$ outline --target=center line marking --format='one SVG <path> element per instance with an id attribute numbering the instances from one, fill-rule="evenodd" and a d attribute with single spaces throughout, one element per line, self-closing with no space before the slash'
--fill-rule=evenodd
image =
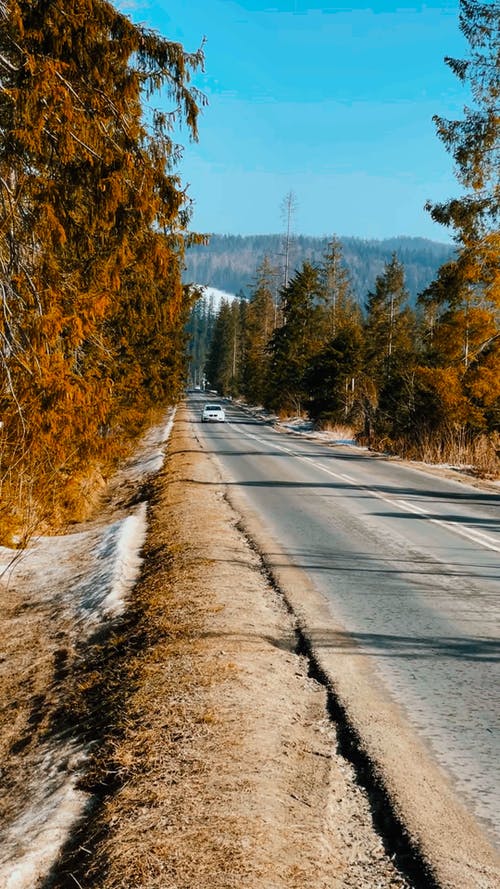
<path id="1" fill-rule="evenodd" d="M 435 524 L 486 548 L 500 553 L 500 548 L 495 539 L 478 530 L 447 520 L 429 517 L 428 510 L 403 500 L 395 500 L 358 482 L 352 477 L 346 474 L 335 472 L 319 463 L 314 459 L 296 453 L 288 448 L 263 439 L 256 435 L 242 430 L 229 422 L 226 424 L 236 432 L 256 441 L 261 444 L 283 452 L 307 464 L 312 466 L 334 478 L 349 482 L 359 489 L 365 491 L 375 498 L 381 500 L 394 507 L 407 509 L 417 514 L 424 516 L 428 522 Z"/>

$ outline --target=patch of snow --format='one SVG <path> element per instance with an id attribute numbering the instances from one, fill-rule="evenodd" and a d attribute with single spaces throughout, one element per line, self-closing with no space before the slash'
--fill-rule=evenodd
<path id="1" fill-rule="evenodd" d="M 314 427 L 313 422 L 302 417 L 297 417 L 293 418 L 290 418 L 280 424 L 283 428 L 288 429 L 295 432 L 305 432 L 309 433 L 313 432 Z"/>
<path id="2" fill-rule="evenodd" d="M 81 642 L 90 636 L 98 624 L 114 618 L 125 609 L 127 598 L 135 583 L 142 563 L 141 551 L 147 531 L 147 502 L 142 502 L 125 516 L 121 511 L 107 523 L 96 520 L 75 533 L 51 537 L 41 536 L 21 552 L 0 546 L 0 584 L 26 592 L 33 608 L 39 607 L 48 617 L 67 618 L 76 629 Z M 3 836 L 0 857 L 0 889 L 32 889 L 51 866 L 76 821 L 81 817 L 89 796 L 76 788 L 86 757 L 86 751 L 68 740 L 54 738 L 41 752 L 28 795 L 30 806 L 7 826 Z M 121 483 L 139 487 L 161 468 L 164 459 L 165 447 L 171 432 L 175 411 L 171 411 L 167 423 L 149 430 L 136 454 L 118 474 Z"/>
<path id="3" fill-rule="evenodd" d="M 67 838 L 69 829 L 81 816 L 89 796 L 75 787 L 82 767 L 83 754 L 81 750 L 74 753 L 71 774 L 61 772 L 61 752 L 57 747 L 45 755 L 43 762 L 44 776 L 33 789 L 30 808 L 24 812 L 9 827 L 8 835 L 3 842 L 3 860 L 0 864 L 0 886 L 4 889 L 32 889 L 37 884 L 41 873 L 47 872 Z"/>
<path id="4" fill-rule="evenodd" d="M 216 314 L 220 309 L 221 303 L 224 301 L 229 303 L 237 299 L 237 295 L 209 286 L 203 285 L 201 288 L 203 292 L 203 297 L 206 301 L 211 303 L 212 309 Z"/>
<path id="5" fill-rule="evenodd" d="M 342 433 L 337 433 L 334 431 L 314 431 L 311 433 L 307 433 L 308 438 L 334 445 L 342 445 L 356 448 L 360 450 L 368 450 L 368 448 L 359 444 L 355 439 L 343 437 Z"/>
<path id="6" fill-rule="evenodd" d="M 108 591 L 102 603 L 102 611 L 114 614 L 120 613 L 124 608 L 125 601 L 137 578 L 142 563 L 142 559 L 139 554 L 145 541 L 147 526 L 147 519 L 146 515 L 147 507 L 144 501 L 134 515 L 128 516 L 116 530 L 111 539 L 102 542 L 102 551 L 104 555 L 109 548 L 112 554 L 112 570 L 109 576 Z"/>
<path id="7" fill-rule="evenodd" d="M 4 575 L 13 586 L 36 590 L 37 602 L 51 602 L 53 609 L 79 624 L 79 633 L 92 631 L 96 622 L 108 616 L 115 616 L 123 610 L 127 596 L 136 581 L 142 562 L 140 554 L 147 530 L 147 505 L 144 501 L 132 514 L 106 525 L 93 525 L 88 530 L 54 537 L 44 536 L 39 538 L 24 551 L 19 558 L 13 561 L 13 550 L 0 547 L 0 566 L 4 566 Z"/>
<path id="8" fill-rule="evenodd" d="M 175 417 L 176 410 L 175 408 L 170 411 L 168 419 L 165 426 L 156 426 L 151 428 L 144 437 L 142 446 L 139 452 L 133 456 L 126 466 L 123 472 L 129 482 L 140 482 L 142 478 L 158 472 L 163 464 L 165 453 L 164 445 L 169 439 Z"/>
<path id="9" fill-rule="evenodd" d="M 320 430 L 322 431 L 314 430 L 314 423 L 307 418 L 301 416 L 288 418 L 280 421 L 277 416 L 266 410 L 261 406 L 255 406 L 249 405 L 240 399 L 235 399 L 236 403 L 243 409 L 255 417 L 263 420 L 272 421 L 275 429 L 282 432 L 291 432 L 295 435 L 301 435 L 307 438 L 333 445 L 342 445 L 351 447 L 361 450 L 367 451 L 368 447 L 360 445 L 353 437 L 346 437 L 346 429 Z"/>

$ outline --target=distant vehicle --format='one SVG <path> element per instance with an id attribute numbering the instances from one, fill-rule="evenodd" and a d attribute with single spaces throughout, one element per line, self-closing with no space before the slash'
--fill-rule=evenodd
<path id="1" fill-rule="evenodd" d="M 201 416 L 201 422 L 225 422 L 225 412 L 223 408 L 220 404 L 209 403 L 204 406 Z"/>

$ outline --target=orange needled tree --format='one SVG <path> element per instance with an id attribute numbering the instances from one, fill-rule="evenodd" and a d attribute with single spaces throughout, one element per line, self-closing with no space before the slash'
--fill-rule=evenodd
<path id="1" fill-rule="evenodd" d="M 182 257 L 189 223 L 189 201 L 176 170 L 180 152 L 171 135 L 178 122 L 185 123 L 191 138 L 197 139 L 197 117 L 204 97 L 191 85 L 191 75 L 204 64 L 202 49 L 190 55 L 178 44 L 135 24 L 105 0 L 0 0 L 0 276 L 0 405 L 3 424 L 2 482 L 13 509 L 21 514 L 29 507 L 38 513 L 44 500 L 49 514 L 63 501 L 68 482 L 116 446 L 125 429 L 137 429 L 150 404 L 176 399 L 184 379 L 184 327 L 190 303 L 181 282 Z M 163 88 L 172 110 L 145 114 L 144 101 Z"/>

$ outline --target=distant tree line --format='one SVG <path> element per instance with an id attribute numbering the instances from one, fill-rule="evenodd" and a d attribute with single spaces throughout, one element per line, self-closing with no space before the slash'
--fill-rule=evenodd
<path id="1" fill-rule="evenodd" d="M 320 427 L 351 427 L 362 442 L 409 457 L 444 460 L 470 453 L 472 444 L 485 434 L 490 443 L 481 442 L 483 468 L 491 470 L 495 463 L 495 440 L 500 427 L 500 352 L 494 339 L 489 348 L 482 348 L 493 318 L 479 306 L 472 327 L 472 306 L 468 318 L 458 309 L 447 307 L 441 313 L 426 291 L 421 297 L 416 311 L 409 305 L 403 266 L 395 254 L 387 263 L 361 309 L 353 295 L 339 240 L 333 239 L 321 265 L 304 262 L 275 300 L 273 268 L 266 258 L 259 268 L 250 298 L 223 302 L 211 319 L 211 333 L 205 369 L 208 386 L 229 397 L 243 396 L 249 403 L 260 404 L 282 415 L 308 415 Z"/>
<path id="2" fill-rule="evenodd" d="M 105 0 L 0 0 L 0 215 L 0 433 L 1 540 L 44 519 L 52 522 L 73 516 L 92 468 L 117 455 L 128 437 L 142 427 L 152 406 L 174 400 L 182 390 L 185 378 L 186 321 L 192 304 L 180 278 L 190 207 L 175 168 L 180 150 L 172 140 L 172 126 L 182 119 L 195 139 L 201 95 L 189 84 L 192 72 L 202 65 L 202 53 L 187 54 L 180 45 L 133 23 Z M 148 112 L 148 126 L 142 102 L 162 87 L 172 102 L 171 113 Z"/>
<path id="3" fill-rule="evenodd" d="M 208 284 L 234 294 L 242 293 L 248 297 L 251 291 L 255 271 L 266 256 L 277 269 L 275 284 L 277 290 L 284 278 L 284 250 L 283 235 L 275 234 L 242 236 L 238 235 L 211 234 L 207 246 L 194 246 L 186 252 L 186 264 L 185 279 L 202 284 Z M 344 260 L 349 272 L 355 297 L 361 306 L 368 290 L 372 288 L 375 280 L 395 251 L 405 266 L 406 280 L 411 304 L 415 305 L 416 297 L 434 278 L 439 267 L 454 255 L 455 249 L 452 244 L 438 243 L 424 238 L 398 237 L 381 240 L 367 240 L 360 238 L 341 236 Z M 290 269 L 301 267 L 301 262 L 308 260 L 313 265 L 321 262 L 330 238 L 295 235 L 289 240 Z"/>
<path id="4" fill-rule="evenodd" d="M 307 413 L 316 423 L 350 424 L 362 440 L 407 456 L 428 459 L 470 458 L 485 471 L 498 472 L 500 420 L 500 175 L 500 118 L 498 112 L 500 61 L 500 5 L 461 0 L 460 26 L 471 47 L 468 61 L 445 59 L 458 77 L 469 82 L 476 105 L 459 122 L 435 118 L 439 135 L 455 161 L 465 196 L 427 207 L 434 219 L 453 229 L 457 252 L 440 267 L 433 281 L 420 293 L 415 307 L 411 307 L 403 263 L 395 252 L 387 261 L 360 306 L 344 261 L 342 243 L 333 237 L 319 262 L 303 261 L 287 285 L 276 289 L 276 272 L 268 258 L 260 264 L 249 298 L 222 305 L 214 323 L 206 369 L 209 382 L 223 394 L 240 395 L 281 413 Z"/>

